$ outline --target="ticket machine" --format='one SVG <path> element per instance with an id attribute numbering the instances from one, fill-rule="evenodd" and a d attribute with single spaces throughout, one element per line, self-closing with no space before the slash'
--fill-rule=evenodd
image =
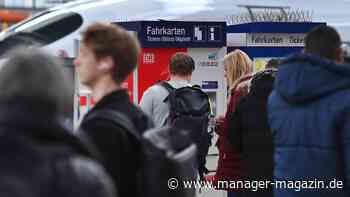
<path id="1" fill-rule="evenodd" d="M 185 52 L 192 56 L 195 62 L 195 69 L 192 79 L 192 83 L 201 86 L 203 90 L 208 93 L 212 101 L 214 114 L 224 114 L 226 99 L 226 87 L 223 72 L 224 72 L 222 59 L 226 53 L 226 22 L 201 22 L 167 21 L 137 21 L 117 23 L 130 31 L 135 32 L 141 44 L 142 50 L 140 61 L 138 66 L 133 75 L 129 77 L 126 86 L 135 103 L 139 102 L 145 90 L 156 83 L 161 80 L 165 80 L 169 78 L 168 67 L 171 56 L 177 52 Z"/>

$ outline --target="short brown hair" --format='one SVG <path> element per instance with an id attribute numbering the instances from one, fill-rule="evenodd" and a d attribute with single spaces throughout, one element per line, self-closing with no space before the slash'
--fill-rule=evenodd
<path id="1" fill-rule="evenodd" d="M 169 69 L 170 73 L 175 75 L 186 76 L 192 74 L 195 68 L 195 63 L 192 57 L 187 54 L 182 52 L 178 52 L 173 55 L 170 60 Z"/>
<path id="2" fill-rule="evenodd" d="M 82 34 L 83 37 L 82 40 L 94 53 L 97 59 L 105 57 L 110 56 L 112 57 L 117 68 L 115 70 L 113 74 L 113 79 L 118 83 L 122 83 L 135 68 L 137 64 L 140 52 L 140 46 L 138 40 L 123 28 L 115 24 L 101 23 L 94 23 L 87 28 Z"/>

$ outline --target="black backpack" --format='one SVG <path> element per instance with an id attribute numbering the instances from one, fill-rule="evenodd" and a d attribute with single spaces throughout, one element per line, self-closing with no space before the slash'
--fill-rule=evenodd
<path id="1" fill-rule="evenodd" d="M 165 196 L 170 197 L 195 197 L 195 189 L 184 188 L 183 181 L 191 181 L 196 180 L 197 172 L 196 156 L 197 152 L 197 147 L 190 139 L 189 132 L 172 127 L 152 128 L 153 124 L 149 123 L 146 123 L 146 131 L 139 131 L 129 117 L 117 111 L 104 109 L 94 115 L 112 122 L 125 130 L 140 143 L 141 148 L 140 165 L 140 170 L 138 174 L 140 178 L 139 183 L 140 196 L 145 197 Z M 137 172 L 129 172 L 133 174 Z"/>
<path id="2" fill-rule="evenodd" d="M 211 144 L 212 132 L 209 132 L 208 124 L 212 114 L 211 109 L 209 98 L 205 92 L 201 90 L 199 86 L 188 86 L 176 89 L 167 82 L 163 81 L 158 84 L 168 90 L 169 94 L 165 99 L 164 102 L 168 102 L 170 111 L 169 116 L 167 120 L 167 124 L 175 128 L 180 129 L 189 130 L 191 138 L 197 146 L 198 152 L 197 156 L 198 170 L 199 174 L 202 180 L 204 178 L 204 174 L 208 174 L 208 170 L 206 167 L 206 157 L 208 153 L 209 148 Z"/>

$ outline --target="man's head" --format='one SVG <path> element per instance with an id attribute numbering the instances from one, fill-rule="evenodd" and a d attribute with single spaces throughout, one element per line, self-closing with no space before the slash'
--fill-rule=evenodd
<path id="1" fill-rule="evenodd" d="M 171 57 L 169 65 L 169 71 L 171 75 L 171 76 L 175 76 L 185 78 L 190 79 L 195 68 L 195 63 L 192 57 L 187 54 L 182 52 L 177 52 L 179 53 L 176 53 Z"/>
<path id="2" fill-rule="evenodd" d="M 109 76 L 118 84 L 122 83 L 134 69 L 137 63 L 140 51 L 139 43 L 133 35 L 122 28 L 114 24 L 96 23 L 89 26 L 82 34 L 82 41 L 79 53 L 79 55 L 75 61 L 81 82 L 85 85 L 92 87 L 101 77 Z"/>
<path id="3" fill-rule="evenodd" d="M 343 53 L 341 47 L 341 40 L 340 36 L 337 31 L 333 28 L 329 26 L 323 25 L 319 25 L 321 26 L 316 27 L 307 34 L 305 40 L 305 52 L 308 53 L 314 54 L 319 56 L 325 58 L 335 61 L 338 63 L 342 63 L 343 61 Z"/>
<path id="4" fill-rule="evenodd" d="M 69 98 L 73 90 L 68 88 L 68 78 L 64 75 L 63 66 L 57 59 L 37 49 L 30 48 L 32 49 L 27 49 L 17 50 L 15 54 L 10 54 L 7 60 L 5 60 L 0 71 L 0 101 L 12 102 L 10 101 L 18 102 L 18 104 L 25 103 L 29 105 L 33 105 L 37 104 L 46 110 L 55 113 L 62 113 L 65 109 L 71 102 L 72 97 Z"/>

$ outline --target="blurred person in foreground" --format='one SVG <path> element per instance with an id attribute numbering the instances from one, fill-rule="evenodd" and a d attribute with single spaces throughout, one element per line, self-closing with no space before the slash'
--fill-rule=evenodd
<path id="1" fill-rule="evenodd" d="M 349 187 L 350 175 L 350 121 L 349 117 L 350 111 L 350 67 L 342 64 L 344 60 L 340 36 L 334 28 L 323 25 L 315 28 L 305 36 L 305 48 L 303 52 L 287 58 L 281 63 L 275 80 L 274 89 L 268 100 L 268 117 L 275 146 L 274 157 L 274 179 L 280 181 L 289 181 L 294 185 L 299 184 L 298 188 L 292 187 L 274 188 L 274 197 L 316 197 L 324 196 L 341 197 L 350 195 Z M 315 182 L 311 185 L 310 183 L 317 180 L 324 183 Z M 340 182 L 340 187 L 333 187 Z M 301 187 L 299 183 L 304 183 Z"/>
<path id="2" fill-rule="evenodd" d="M 52 57 L 36 49 L 21 49 L 4 60 L 0 73 L 0 131 L 1 135 L 0 144 L 0 195 L 10 197 L 74 197 L 79 196 L 94 197 L 98 196 L 105 197 L 116 196 L 111 180 L 100 165 L 93 160 L 94 156 L 86 145 L 68 132 L 62 124 L 62 116 L 67 100 L 68 91 L 61 65 Z"/>

